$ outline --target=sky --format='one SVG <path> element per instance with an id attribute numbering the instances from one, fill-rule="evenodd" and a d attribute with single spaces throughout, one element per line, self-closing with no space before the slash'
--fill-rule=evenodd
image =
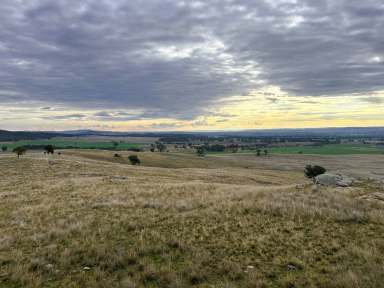
<path id="1" fill-rule="evenodd" d="M 0 11 L 0 129 L 17 130 L 63 130 L 86 129 L 125 131 L 222 130 L 283 128 L 362 126 L 384 126 L 384 2 L 380 0 L 210 0 L 203 1 L 185 0 L 1 0 Z"/>

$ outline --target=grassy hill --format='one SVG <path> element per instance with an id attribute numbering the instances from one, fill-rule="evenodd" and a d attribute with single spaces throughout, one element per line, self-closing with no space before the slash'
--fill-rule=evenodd
<path id="1" fill-rule="evenodd" d="M 0 287 L 321 287 L 381 287 L 384 280 L 384 224 L 383 205 L 374 198 L 382 192 L 382 186 L 378 182 L 365 180 L 350 188 L 314 187 L 290 161 L 289 157 L 264 158 L 264 163 L 257 159 L 239 155 L 199 158 L 194 155 L 163 153 L 139 153 L 143 166 L 132 166 L 126 163 L 126 154 L 119 160 L 114 159 L 110 151 L 87 151 L 67 150 L 60 156 L 47 157 L 39 153 L 30 153 L 18 159 L 8 154 L 0 156 L 1 177 L 0 186 Z M 353 159 L 343 158 L 343 163 L 355 163 Z M 285 169 L 274 169 L 277 162 Z"/>

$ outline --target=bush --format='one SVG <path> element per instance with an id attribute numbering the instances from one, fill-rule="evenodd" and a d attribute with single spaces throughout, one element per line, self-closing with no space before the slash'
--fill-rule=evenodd
<path id="1" fill-rule="evenodd" d="M 8 147 L 5 145 L 4 144 L 1 148 L 2 151 L 5 152 L 7 151 Z"/>
<path id="2" fill-rule="evenodd" d="M 324 167 L 316 165 L 312 166 L 313 165 L 307 165 L 305 168 L 304 172 L 306 177 L 311 178 L 313 178 L 317 176 L 325 173 L 326 171 L 326 169 Z"/>
<path id="3" fill-rule="evenodd" d="M 128 158 L 132 165 L 139 165 L 141 162 L 137 155 L 130 155 Z"/>
<path id="4" fill-rule="evenodd" d="M 120 158 L 121 157 L 120 154 L 116 153 L 114 155 L 115 158 Z"/>

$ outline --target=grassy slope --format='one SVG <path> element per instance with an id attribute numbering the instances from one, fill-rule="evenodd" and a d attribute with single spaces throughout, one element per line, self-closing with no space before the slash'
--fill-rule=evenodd
<path id="1" fill-rule="evenodd" d="M 213 159 L 184 158 L 184 163 L 189 165 L 189 169 L 172 169 L 148 167 L 134 167 L 121 163 L 78 158 L 72 154 L 50 159 L 50 164 L 44 159 L 28 156 L 18 160 L 9 156 L 0 157 L 2 175 L 0 182 L 0 287 L 246 287 L 380 287 L 384 280 L 384 239 L 384 217 L 381 204 L 360 199 L 361 197 L 381 190 L 377 183 L 361 183 L 357 187 L 346 189 L 324 188 L 315 189 L 297 172 L 256 169 L 246 169 L 239 167 L 226 168 L 228 163 L 211 164 L 215 169 L 197 168 Z"/>

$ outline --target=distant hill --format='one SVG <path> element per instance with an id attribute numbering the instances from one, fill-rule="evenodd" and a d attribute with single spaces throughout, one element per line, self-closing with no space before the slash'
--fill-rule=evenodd
<path id="1" fill-rule="evenodd" d="M 0 130 L 0 141 L 9 141 L 26 140 L 43 139 L 47 139 L 59 136 L 63 136 L 63 134 L 55 132 L 43 132 L 37 131 L 39 132 L 25 131 L 12 131 Z"/>
<path id="2" fill-rule="evenodd" d="M 47 139 L 60 136 L 61 137 L 97 136 L 124 137 L 148 137 L 167 138 L 171 137 L 176 138 L 211 137 L 241 137 L 274 138 L 278 137 L 291 138 L 305 137 L 324 138 L 356 137 L 367 138 L 377 138 L 384 139 L 384 127 L 343 127 L 341 128 L 317 128 L 295 129 L 270 129 L 231 131 L 204 131 L 198 132 L 184 131 L 176 132 L 172 131 L 154 132 L 126 132 L 106 131 L 84 130 L 75 130 L 55 132 L 53 131 L 12 131 L 0 130 L 0 141 L 32 140 L 35 139 Z"/>
<path id="3" fill-rule="evenodd" d="M 254 129 L 234 131 L 203 131 L 199 132 L 183 131 L 178 132 L 173 131 L 153 132 L 124 132 L 106 131 L 84 130 L 64 131 L 59 133 L 74 136 L 88 136 L 92 135 L 101 136 L 125 136 L 156 137 L 187 136 L 201 136 L 214 137 L 227 136 L 250 137 L 304 137 L 302 136 L 311 137 L 384 137 L 384 127 L 343 127 L 339 128 L 314 128 L 292 129 Z"/>

